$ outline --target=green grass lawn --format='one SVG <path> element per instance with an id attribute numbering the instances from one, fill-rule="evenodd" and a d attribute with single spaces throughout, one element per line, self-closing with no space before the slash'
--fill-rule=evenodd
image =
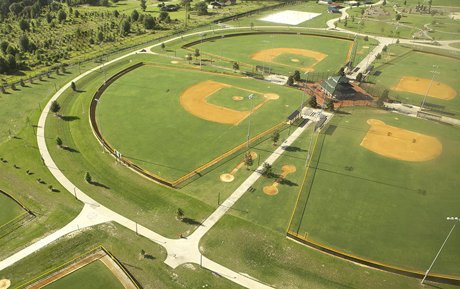
<path id="1" fill-rule="evenodd" d="M 347 60 L 347 56 L 353 43 L 350 41 L 317 36 L 291 35 L 279 35 L 273 34 L 271 35 L 247 35 L 232 37 L 228 37 L 210 42 L 204 42 L 191 47 L 193 49 L 198 48 L 204 54 L 209 53 L 215 56 L 222 56 L 238 62 L 246 63 L 253 66 L 258 65 L 271 67 L 275 73 L 292 74 L 294 70 L 299 69 L 302 61 L 305 61 L 301 55 L 295 55 L 281 56 L 274 60 L 282 64 L 265 62 L 254 60 L 250 56 L 257 52 L 268 49 L 281 48 L 285 48 L 306 49 L 323 53 L 328 56 L 314 67 L 314 71 L 318 71 L 323 72 L 328 70 L 335 71 L 339 69 Z M 291 61 L 291 56 L 301 60 L 297 63 Z M 316 62 L 311 58 L 311 63 Z"/>
<path id="2" fill-rule="evenodd" d="M 457 96 L 450 100 L 444 100 L 432 97 L 427 97 L 426 103 L 439 106 L 438 110 L 446 112 L 450 116 L 457 118 L 460 113 L 460 84 L 458 81 L 457 76 L 460 70 L 460 60 L 452 58 L 430 54 L 415 52 L 408 52 L 410 48 L 403 48 L 392 46 L 389 52 L 396 54 L 395 58 L 386 65 L 385 55 L 382 60 L 377 63 L 374 71 L 379 71 L 379 76 L 375 77 L 375 82 L 379 85 L 391 90 L 395 86 L 403 76 L 413 76 L 428 79 L 433 77 L 432 71 L 435 71 L 433 64 L 440 67 L 436 70 L 440 73 L 436 75 L 436 80 L 444 83 L 450 86 L 457 92 Z M 420 105 L 425 95 L 399 91 L 391 91 L 392 97 L 405 103 Z"/>
<path id="3" fill-rule="evenodd" d="M 455 48 L 459 48 L 460 50 L 460 42 L 455 42 L 457 43 L 452 43 L 448 45 L 451 46 Z"/>
<path id="4" fill-rule="evenodd" d="M 0 212 L 0 227 L 4 225 L 17 217 L 25 212 L 16 202 L 7 196 L 1 193 L 0 194 L 0 206 L 2 209 Z"/>
<path id="5" fill-rule="evenodd" d="M 123 289 L 124 287 L 102 261 L 97 260 L 67 275 L 44 287 L 44 288 L 49 289 L 72 288 L 99 289 L 104 288 Z"/>
<path id="6" fill-rule="evenodd" d="M 161 69 L 150 66 L 144 66 L 124 76 L 109 87 L 102 97 L 97 110 L 98 122 L 107 141 L 125 156 L 141 166 L 166 179 L 173 180 L 193 170 L 244 142 L 246 138 L 249 119 L 247 118 L 237 125 L 215 123 L 199 118 L 184 110 L 180 104 L 179 97 L 184 90 L 190 86 L 207 80 L 211 80 L 235 86 L 237 88 L 253 90 L 262 93 L 276 93 L 281 97 L 277 100 L 270 100 L 251 115 L 251 135 L 254 136 L 285 120 L 300 102 L 302 95 L 301 91 L 251 79 L 175 69 Z M 214 104 L 221 101 L 221 97 L 233 92 L 224 89 L 214 97 L 210 97 Z M 252 92 L 239 90 L 237 95 L 245 97 Z M 219 104 L 228 107 L 228 98 Z M 260 96 L 254 100 L 254 107 L 260 102 Z M 240 101 L 248 103 L 245 108 L 251 101 L 247 99 Z"/>
<path id="7" fill-rule="evenodd" d="M 309 197 L 303 202 L 290 229 L 308 238 L 347 253 L 384 263 L 422 271 L 426 270 L 438 248 L 442 243 L 452 224 L 446 221 L 447 216 L 455 216 L 459 210 L 455 206 L 460 200 L 458 194 L 451 190 L 458 182 L 455 172 L 460 168 L 458 164 L 460 137 L 458 128 L 377 110 L 356 108 L 347 110 L 351 115 L 336 115 L 331 123 L 336 127 L 332 135 L 326 135 L 323 141 L 319 140 L 315 157 L 319 163 L 313 162 L 307 181 L 313 185 L 307 186 L 302 194 Z M 423 162 L 411 162 L 395 160 L 380 155 L 359 146 L 369 127 L 367 119 L 379 119 L 390 125 L 436 137 L 443 145 L 442 154 L 434 160 Z M 460 232 L 453 233 L 442 254 L 432 272 L 460 276 L 460 271 L 456 265 L 460 252 L 458 246 L 453 245 L 460 241 Z"/>

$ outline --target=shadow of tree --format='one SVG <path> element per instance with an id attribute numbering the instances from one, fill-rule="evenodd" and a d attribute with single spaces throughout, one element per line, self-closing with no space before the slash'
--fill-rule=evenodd
<path id="1" fill-rule="evenodd" d="M 62 146 L 62 149 L 67 151 L 75 153 L 79 153 L 79 151 L 70 147 L 66 146 Z"/>
<path id="2" fill-rule="evenodd" d="M 196 225 L 201 226 L 202 224 L 201 222 L 194 220 L 196 219 L 187 218 L 183 218 L 181 221 L 187 224 L 192 225 Z"/>
<path id="3" fill-rule="evenodd" d="M 106 189 L 110 189 L 109 187 L 101 183 L 93 181 L 91 181 L 90 184 L 96 186 L 101 187 Z"/>
<path id="4" fill-rule="evenodd" d="M 62 118 L 61 116 L 62 120 L 67 121 L 71 121 L 78 120 L 81 118 L 77 116 L 62 116 Z"/>

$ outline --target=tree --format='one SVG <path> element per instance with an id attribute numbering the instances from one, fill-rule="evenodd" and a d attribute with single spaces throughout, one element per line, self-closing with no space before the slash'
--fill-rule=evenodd
<path id="1" fill-rule="evenodd" d="M 120 33 L 122 36 L 126 36 L 130 33 L 131 25 L 129 21 L 127 20 L 125 20 L 122 22 Z"/>
<path id="2" fill-rule="evenodd" d="M 359 72 L 356 77 L 356 81 L 361 82 L 363 79 L 363 74 L 360 72 Z"/>
<path id="3" fill-rule="evenodd" d="M 178 208 L 176 214 L 176 218 L 179 220 L 183 220 L 183 219 L 185 215 L 184 211 L 182 210 L 184 209 Z"/>
<path id="4" fill-rule="evenodd" d="M 402 17 L 402 15 L 398 13 L 397 15 L 396 13 L 395 19 L 396 21 L 400 21 L 400 20 Z"/>
<path id="5" fill-rule="evenodd" d="M 3 40 L 0 44 L 0 50 L 4 53 L 2 54 L 6 54 L 6 52 L 8 48 L 9 44 L 7 41 Z"/>
<path id="6" fill-rule="evenodd" d="M 317 107 L 317 101 L 315 96 L 312 96 L 309 100 L 309 102 L 308 102 L 310 106 L 310 107 L 315 108 Z"/>
<path id="7" fill-rule="evenodd" d="M 203 15 L 207 15 L 208 13 L 207 7 L 207 3 L 202 1 L 199 1 L 195 6 L 195 10 L 197 11 L 197 15 L 199 16 Z"/>
<path id="8" fill-rule="evenodd" d="M 382 4 L 384 7 L 387 3 L 387 1 L 385 0 L 383 0 Z"/>
<path id="9" fill-rule="evenodd" d="M 56 137 L 56 145 L 61 148 L 62 148 L 63 143 L 61 138 L 60 137 Z"/>
<path id="10" fill-rule="evenodd" d="M 147 0 L 140 0 L 140 6 L 142 11 L 145 12 L 146 8 L 147 8 L 146 1 Z"/>
<path id="11" fill-rule="evenodd" d="M 115 18 L 118 18 L 120 14 L 118 11 L 119 10 L 114 10 L 113 14 Z"/>
<path id="12" fill-rule="evenodd" d="M 26 36 L 28 35 L 22 35 L 19 40 L 19 46 L 21 50 L 21 51 L 25 52 L 29 51 L 30 46 L 30 42 L 28 37 Z"/>
<path id="13" fill-rule="evenodd" d="M 189 63 L 189 65 L 192 59 L 192 55 L 190 53 L 186 55 L 185 58 Z"/>
<path id="14" fill-rule="evenodd" d="M 53 101 L 51 104 L 50 110 L 56 115 L 58 115 L 56 114 L 60 111 L 61 107 L 60 105 L 57 101 Z"/>
<path id="15" fill-rule="evenodd" d="M 61 22 L 65 21 L 67 17 L 67 15 L 64 10 L 60 9 L 62 10 L 59 10 L 58 15 L 58 21 Z"/>
<path id="16" fill-rule="evenodd" d="M 300 81 L 301 79 L 300 72 L 297 70 L 296 69 L 293 75 L 293 79 L 296 81 Z"/>
<path id="17" fill-rule="evenodd" d="M 25 19 L 21 19 L 19 23 L 20 29 L 23 31 L 28 31 L 30 30 L 30 26 L 29 21 L 28 21 Z"/>
<path id="18" fill-rule="evenodd" d="M 286 84 L 289 86 L 293 86 L 294 85 L 294 81 L 293 76 L 289 76 Z"/>
<path id="19" fill-rule="evenodd" d="M 86 171 L 85 176 L 84 178 L 87 183 L 91 184 L 92 182 L 92 178 L 89 172 L 87 172 Z"/>
<path id="20" fill-rule="evenodd" d="M 277 143 L 280 137 L 280 134 L 278 130 L 275 130 L 273 133 L 271 139 L 272 137 L 272 139 L 274 147 Z"/>
<path id="21" fill-rule="evenodd" d="M 161 49 L 164 50 L 166 46 L 165 45 L 164 43 L 161 43 Z"/>
<path id="22" fill-rule="evenodd" d="M 245 153 L 244 158 L 244 163 L 246 166 L 247 170 L 249 170 L 249 169 L 253 164 L 253 159 L 251 154 L 249 151 Z"/>
<path id="23" fill-rule="evenodd" d="M 150 15 L 148 15 L 144 17 L 144 28 L 150 30 L 154 29 L 155 27 L 155 19 Z"/>
<path id="24" fill-rule="evenodd" d="M 163 22 L 168 23 L 170 22 L 170 18 L 169 13 L 165 11 L 161 11 L 159 15 L 159 19 L 158 17 L 159 22 Z"/>
<path id="25" fill-rule="evenodd" d="M 369 39 L 369 38 L 366 34 L 364 37 L 364 41 L 368 41 Z"/>
<path id="26" fill-rule="evenodd" d="M 73 91 L 77 91 L 77 88 L 75 82 L 72 81 L 71 83 L 71 87 Z"/>
<path id="27" fill-rule="evenodd" d="M 145 250 L 141 249 L 140 254 L 142 258 L 145 258 L 145 254 L 146 254 Z"/>
<path id="28" fill-rule="evenodd" d="M 137 21 L 139 18 L 139 14 L 137 10 L 135 9 L 134 9 L 131 14 L 131 18 L 133 21 Z"/>
<path id="29" fill-rule="evenodd" d="M 327 100 L 325 104 L 326 109 L 330 111 L 334 111 L 334 102 L 331 100 Z"/>
<path id="30" fill-rule="evenodd" d="M 17 69 L 17 64 L 16 59 L 14 55 L 8 54 L 6 59 L 7 61 L 7 65 L 8 63 L 9 70 L 13 71 Z"/>
<path id="31" fill-rule="evenodd" d="M 236 62 L 234 62 L 233 65 L 233 70 L 236 70 L 234 71 L 239 70 L 239 64 Z"/>
<path id="32" fill-rule="evenodd" d="M 263 163 L 262 174 L 263 176 L 270 177 L 272 174 L 272 165 L 266 162 Z"/>
<path id="33" fill-rule="evenodd" d="M 198 57 L 200 57 L 201 53 L 200 55 L 200 50 L 199 49 L 195 49 L 194 55 L 197 61 Z"/>
<path id="34" fill-rule="evenodd" d="M 104 38 L 104 35 L 102 31 L 99 31 L 97 35 L 97 36 L 99 43 L 103 42 Z"/>

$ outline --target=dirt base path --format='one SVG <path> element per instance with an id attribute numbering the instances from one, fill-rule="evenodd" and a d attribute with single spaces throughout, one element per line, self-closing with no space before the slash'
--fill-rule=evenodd
<path id="1" fill-rule="evenodd" d="M 282 172 L 280 177 L 271 185 L 270 186 L 266 186 L 263 188 L 263 192 L 268 195 L 275 195 L 279 192 L 277 187 L 282 180 L 285 179 L 288 174 L 293 173 L 296 171 L 296 167 L 292 165 L 284 165 L 282 168 Z"/>
<path id="2" fill-rule="evenodd" d="M 220 180 L 223 182 L 231 182 L 234 180 L 234 176 L 238 171 L 244 165 L 244 161 L 242 161 L 229 173 L 227 173 L 220 175 Z M 254 160 L 258 157 L 257 153 L 252 151 L 253 152 L 250 152 L 252 160 Z"/>
<path id="3" fill-rule="evenodd" d="M 429 88 L 428 96 L 439 99 L 446 100 L 450 100 L 456 97 L 457 93 L 455 89 L 448 85 L 444 83 L 434 80 L 430 88 L 431 79 L 422 78 L 411 76 L 405 76 L 400 79 L 397 85 L 391 88 L 396 91 L 401 91 L 408 92 L 424 96 Z"/>
<path id="4" fill-rule="evenodd" d="M 221 89 L 233 87 L 251 93 L 264 95 L 264 100 L 253 109 L 253 112 L 259 109 L 268 101 L 278 99 L 279 95 L 270 93 L 264 94 L 259 92 L 238 87 L 210 80 L 198 83 L 187 88 L 180 96 L 180 103 L 185 110 L 199 118 L 218 123 L 237 125 L 250 115 L 250 111 L 240 111 L 213 104 L 207 102 L 207 98 Z"/>
<path id="5" fill-rule="evenodd" d="M 442 151 L 442 145 L 437 138 L 411 131 L 392 126 L 387 125 L 382 121 L 374 119 L 370 119 L 366 122 L 371 126 L 362 141 L 360 145 L 367 149 L 383 156 L 399 160 L 417 162 L 428 161 L 434 159 L 440 155 Z"/>

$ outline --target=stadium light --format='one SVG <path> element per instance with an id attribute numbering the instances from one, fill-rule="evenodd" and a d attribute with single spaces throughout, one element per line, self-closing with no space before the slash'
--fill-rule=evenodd
<path id="1" fill-rule="evenodd" d="M 439 70 L 438 72 L 439 66 L 440 65 L 433 65 L 434 70 L 431 71 L 432 75 L 433 74 L 428 88 L 426 92 L 420 107 L 420 112 L 421 112 L 425 103 L 427 97 L 434 81 L 435 77 L 435 75 L 440 74 Z"/>
<path id="2" fill-rule="evenodd" d="M 454 221 L 454 223 L 452 227 L 442 245 L 436 255 L 430 266 L 426 272 L 421 282 L 421 284 L 424 284 L 424 282 L 426 279 L 434 264 L 441 252 L 446 243 L 458 222 L 460 221 L 460 218 L 458 217 L 446 217 L 447 221 Z"/>
<path id="3" fill-rule="evenodd" d="M 248 123 L 247 140 L 247 148 L 249 148 L 250 131 L 251 119 L 251 117 L 253 109 L 253 96 L 255 95 L 251 94 L 248 97 L 249 100 L 251 100 L 251 108 L 248 119 Z"/>

